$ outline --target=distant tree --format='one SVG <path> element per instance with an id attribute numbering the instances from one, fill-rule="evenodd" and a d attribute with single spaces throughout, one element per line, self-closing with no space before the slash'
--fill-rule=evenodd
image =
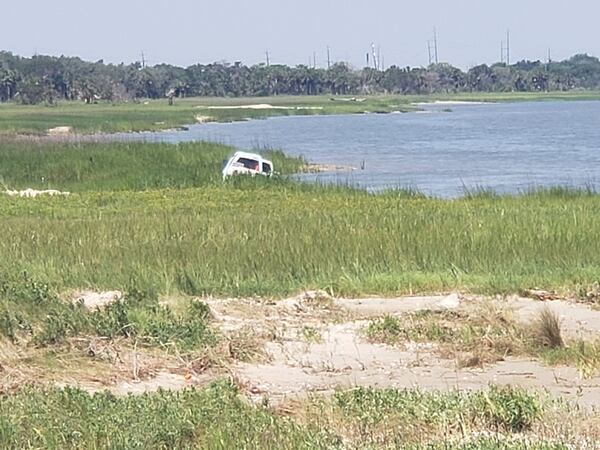
<path id="1" fill-rule="evenodd" d="M 88 103 L 103 101 L 115 102 L 143 98 L 174 98 L 186 96 L 228 96 L 317 95 L 321 94 L 342 95 L 374 94 L 378 93 L 415 94 L 462 92 L 489 92 L 600 89 L 600 59 L 584 54 L 576 55 L 564 61 L 547 63 L 523 60 L 509 66 L 503 63 L 476 66 L 465 72 L 448 64 L 435 64 L 425 68 L 416 68 L 392 66 L 383 71 L 368 67 L 358 70 L 343 62 L 334 63 L 328 70 L 302 65 L 292 67 L 274 64 L 268 66 L 264 64 L 248 66 L 239 61 L 232 64 L 221 62 L 198 64 L 183 68 L 166 64 L 144 67 L 138 62 L 131 64 L 106 64 L 102 61 L 87 62 L 75 57 L 36 55 L 30 58 L 25 58 L 0 50 L 0 102 L 15 101 L 26 103 L 53 103 L 59 100 L 78 100 Z"/>

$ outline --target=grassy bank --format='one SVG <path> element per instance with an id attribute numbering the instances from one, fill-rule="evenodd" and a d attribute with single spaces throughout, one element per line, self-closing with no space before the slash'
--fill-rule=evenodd
<path id="1" fill-rule="evenodd" d="M 267 118 L 272 116 L 334 114 L 349 114 L 371 112 L 409 111 L 414 110 L 404 98 L 385 96 L 369 97 L 363 102 L 331 101 L 329 96 L 315 97 L 279 97 L 257 98 L 193 98 L 176 100 L 175 105 L 169 106 L 165 100 L 154 100 L 137 103 L 124 103 L 114 104 L 102 103 L 90 105 L 72 102 L 62 102 L 53 106 L 25 106 L 13 104 L 0 104 L 0 135 L 25 134 L 44 135 L 51 128 L 65 126 L 72 127 L 72 132 L 85 134 L 139 131 L 152 131 L 177 128 L 204 120 L 225 122 L 238 120 Z M 230 108 L 230 106 L 267 104 L 275 107 L 264 109 Z"/>
<path id="2" fill-rule="evenodd" d="M 90 105 L 72 102 L 63 102 L 53 106 L 24 106 L 12 104 L 0 104 L 0 134 L 44 134 L 52 127 L 69 126 L 77 133 L 106 133 L 170 129 L 194 123 L 200 120 L 229 121 L 291 115 L 348 114 L 366 113 L 388 113 L 394 111 L 411 111 L 416 108 L 411 103 L 441 100 L 500 102 L 555 100 L 600 100 L 600 93 L 595 91 L 574 91 L 568 92 L 534 93 L 487 93 L 439 94 L 427 96 L 401 96 L 395 95 L 363 96 L 364 101 L 342 101 L 352 97 L 338 98 L 336 102 L 331 100 L 331 96 L 306 96 L 292 97 L 288 96 L 245 98 L 193 98 L 176 100 L 174 107 L 168 105 L 166 100 L 159 100 L 114 104 L 102 103 Z M 234 106 L 264 104 L 276 107 L 269 109 L 228 108 Z"/>
<path id="3" fill-rule="evenodd" d="M 109 394 L 90 395 L 74 389 L 44 391 L 35 389 L 26 389 L 14 395 L 0 397 L 0 445 L 4 448 L 82 448 L 147 449 L 176 448 L 203 449 L 436 449 L 564 449 L 567 443 L 578 444 L 594 437 L 592 432 L 578 434 L 578 428 L 584 429 L 587 421 L 580 415 L 562 406 L 562 413 L 570 414 L 570 418 L 558 420 L 557 412 L 561 411 L 538 396 L 516 389 L 492 389 L 479 393 L 428 393 L 413 391 L 363 389 L 337 392 L 331 399 L 317 397 L 288 409 L 288 416 L 265 406 L 251 406 L 229 382 L 222 381 L 202 390 L 187 390 L 179 393 L 167 392 L 119 398 Z"/>
<path id="4" fill-rule="evenodd" d="M 7 187 L 51 187 L 74 192 L 69 197 L 28 199 L 0 196 L 3 236 L 0 242 L 0 273 L 9 274 L 27 273 L 60 289 L 89 287 L 98 288 L 124 288 L 134 283 L 147 291 L 226 295 L 285 295 L 304 288 L 325 288 L 339 294 L 394 294 L 455 289 L 490 293 L 513 292 L 532 287 L 585 292 L 600 280 L 600 244 L 595 237 L 599 235 L 600 196 L 588 192 L 563 189 L 546 190 L 515 197 L 477 195 L 455 200 L 438 200 L 400 191 L 373 195 L 349 188 L 307 185 L 284 179 L 242 179 L 222 184 L 218 174 L 222 159 L 232 149 L 210 144 L 170 146 L 161 144 L 58 144 L 36 147 L 23 142 L 1 147 L 0 154 Z M 302 162 L 276 155 L 285 170 L 292 170 Z"/>
<path id="5" fill-rule="evenodd" d="M 176 145 L 155 143 L 131 142 L 66 143 L 55 142 L 6 140 L 0 143 L 0 184 L 13 189 L 31 188 L 42 189 L 56 189 L 75 192 L 90 191 L 141 190 L 164 188 L 176 189 L 220 184 L 222 163 L 236 150 L 232 147 L 211 143 L 187 143 Z M 285 156 L 281 151 L 264 150 L 260 152 L 273 161 L 277 172 L 287 174 L 299 171 L 306 164 L 302 159 Z"/>

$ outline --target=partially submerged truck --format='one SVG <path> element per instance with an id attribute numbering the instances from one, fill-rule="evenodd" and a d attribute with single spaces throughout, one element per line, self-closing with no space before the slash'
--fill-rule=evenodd
<path id="1" fill-rule="evenodd" d="M 229 177 L 235 175 L 246 175 L 257 176 L 255 175 L 270 176 L 273 174 L 273 163 L 260 155 L 246 152 L 238 151 L 227 161 L 225 161 L 222 173 L 224 180 Z"/>

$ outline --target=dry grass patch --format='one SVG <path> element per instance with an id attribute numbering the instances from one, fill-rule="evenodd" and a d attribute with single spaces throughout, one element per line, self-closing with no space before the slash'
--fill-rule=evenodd
<path id="1" fill-rule="evenodd" d="M 518 322 L 513 316 L 511 311 L 489 304 L 459 311 L 423 311 L 395 316 L 387 316 L 371 321 L 364 330 L 365 336 L 372 342 L 394 345 L 405 345 L 412 342 L 423 343 L 434 343 L 437 353 L 444 358 L 457 360 L 459 367 L 473 367 L 500 361 L 509 356 L 527 356 L 539 358 L 550 365 L 565 365 L 577 367 L 582 377 L 591 379 L 600 373 L 600 340 L 593 342 L 587 342 L 580 340 L 565 342 L 562 336 L 560 318 L 548 308 L 543 308 L 530 325 Z"/>
<path id="2" fill-rule="evenodd" d="M 257 332 L 250 326 L 246 326 L 241 329 L 237 330 L 227 337 L 227 353 L 229 357 L 235 361 L 258 363 L 263 362 L 267 362 L 269 359 L 264 346 L 269 337 L 266 333 Z"/>
<path id="3" fill-rule="evenodd" d="M 475 309 L 462 311 L 422 311 L 395 316 L 388 316 L 370 322 L 364 331 L 369 341 L 394 345 L 407 344 L 411 342 L 424 343 L 436 343 L 439 355 L 450 359 L 457 358 L 461 366 L 474 366 L 501 360 L 508 356 L 526 353 L 529 342 L 529 337 L 526 331 L 512 316 L 509 311 L 489 305 Z"/>

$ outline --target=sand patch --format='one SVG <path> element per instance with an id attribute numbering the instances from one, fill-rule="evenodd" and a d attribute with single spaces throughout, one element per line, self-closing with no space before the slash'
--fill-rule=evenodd
<path id="1" fill-rule="evenodd" d="M 51 128 L 47 130 L 47 134 L 51 136 L 57 136 L 68 135 L 73 133 L 73 128 L 70 126 L 56 126 L 58 127 Z"/>
<path id="2" fill-rule="evenodd" d="M 214 120 L 212 117 L 204 115 L 196 115 L 195 118 L 197 123 L 205 123 L 210 122 Z"/>
<path id="3" fill-rule="evenodd" d="M 277 106 L 269 104 L 251 104 L 247 105 L 224 105 L 200 106 L 197 108 L 203 108 L 215 110 L 234 110 L 238 109 L 259 110 L 322 110 L 324 107 L 316 106 Z"/>
<path id="4" fill-rule="evenodd" d="M 67 196 L 71 193 L 51 189 L 47 190 L 37 190 L 29 188 L 24 190 L 5 190 L 4 193 L 12 197 L 17 197 L 34 198 L 40 196 Z"/>
<path id="5" fill-rule="evenodd" d="M 84 291 L 82 292 L 76 292 L 72 297 L 72 301 L 76 303 L 81 303 L 86 308 L 90 310 L 98 309 L 102 308 L 123 298 L 123 293 L 120 291 L 108 291 L 102 292 Z"/>
<path id="6" fill-rule="evenodd" d="M 491 102 L 471 101 L 462 101 L 454 100 L 450 101 L 440 100 L 429 102 L 415 102 L 410 105 L 417 106 L 437 105 L 446 106 L 450 106 L 471 105 L 485 105 Z"/>

